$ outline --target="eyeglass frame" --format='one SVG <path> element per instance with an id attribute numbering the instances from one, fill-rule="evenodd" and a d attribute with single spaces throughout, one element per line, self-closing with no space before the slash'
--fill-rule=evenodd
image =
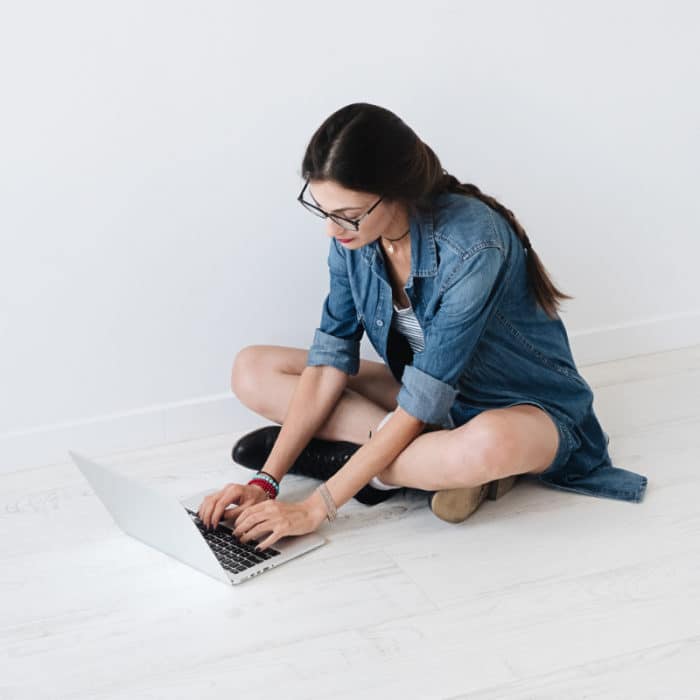
<path id="1" fill-rule="evenodd" d="M 316 210 L 322 215 L 320 218 L 329 218 L 337 223 L 336 219 L 340 219 L 349 223 L 353 226 L 353 230 L 358 231 L 360 222 L 371 213 L 384 198 L 382 195 L 366 212 L 356 219 L 352 219 L 336 214 L 328 213 L 316 205 L 303 199 L 303 195 L 309 184 L 310 178 L 308 178 L 296 200 L 307 209 L 309 207 Z"/>

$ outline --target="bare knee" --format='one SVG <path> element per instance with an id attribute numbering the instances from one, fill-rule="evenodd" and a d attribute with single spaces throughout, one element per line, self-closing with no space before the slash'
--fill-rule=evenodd
<path id="1" fill-rule="evenodd" d="M 250 345 L 241 349 L 235 356 L 231 373 L 231 388 L 236 397 L 245 403 L 246 399 L 259 393 L 260 385 L 260 378 L 265 366 L 262 356 L 261 346 L 257 345 Z"/>
<path id="2" fill-rule="evenodd" d="M 498 477 L 503 467 L 511 462 L 513 446 L 506 436 L 487 424 L 478 425 L 474 424 L 463 430 L 453 430 L 453 441 L 448 450 L 448 463 L 455 476 L 460 475 L 476 483 L 485 483 Z"/>

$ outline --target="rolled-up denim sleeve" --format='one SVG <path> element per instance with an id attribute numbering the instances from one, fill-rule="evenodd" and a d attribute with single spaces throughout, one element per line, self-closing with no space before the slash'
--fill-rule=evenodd
<path id="1" fill-rule="evenodd" d="M 467 367 L 489 319 L 496 308 L 504 291 L 505 255 L 499 246 L 485 246 L 468 255 L 453 275 L 455 279 L 448 282 L 434 317 L 424 332 L 424 350 L 414 353 L 412 363 L 404 368 L 401 387 L 397 396 L 397 403 L 407 412 L 425 422 L 447 427 L 454 424 L 449 413 L 458 392 L 457 381 Z"/>
<path id="2" fill-rule="evenodd" d="M 307 366 L 329 365 L 337 368 L 349 375 L 356 375 L 359 371 L 361 339 L 364 333 L 364 327 L 359 318 L 353 298 L 344 255 L 339 249 L 338 244 L 333 237 L 330 244 L 328 259 L 328 265 L 330 280 L 330 289 L 323 303 L 320 324 L 315 330 L 313 340 L 307 356 Z"/>

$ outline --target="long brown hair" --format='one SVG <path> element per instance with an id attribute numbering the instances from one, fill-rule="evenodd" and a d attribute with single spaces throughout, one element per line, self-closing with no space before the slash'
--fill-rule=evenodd
<path id="1" fill-rule="evenodd" d="M 527 234 L 511 210 L 473 184 L 462 182 L 442 168 L 440 160 L 430 147 L 419 138 L 415 132 L 390 110 L 368 103 L 359 102 L 344 106 L 327 117 L 312 136 L 303 156 L 301 171 L 302 179 L 333 180 L 347 189 L 382 194 L 387 201 L 395 201 L 405 206 L 411 215 L 431 210 L 435 196 L 446 191 L 476 197 L 504 217 L 525 247 L 528 284 L 537 302 L 552 319 L 556 319 L 561 300 L 575 298 L 562 292 L 555 286 L 536 252 L 532 248 Z"/>

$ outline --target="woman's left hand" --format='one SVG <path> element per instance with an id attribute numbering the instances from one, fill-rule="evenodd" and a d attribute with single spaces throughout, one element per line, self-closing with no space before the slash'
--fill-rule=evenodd
<path id="1" fill-rule="evenodd" d="M 273 499 L 250 505 L 237 515 L 233 532 L 242 542 L 257 540 L 260 544 L 255 548 L 260 551 L 273 544 L 282 537 L 290 535 L 300 535 L 312 532 L 318 528 L 325 518 L 325 513 L 314 503 L 308 499 L 300 502 L 291 503 Z M 268 537 L 261 541 L 260 536 L 268 533 Z"/>

